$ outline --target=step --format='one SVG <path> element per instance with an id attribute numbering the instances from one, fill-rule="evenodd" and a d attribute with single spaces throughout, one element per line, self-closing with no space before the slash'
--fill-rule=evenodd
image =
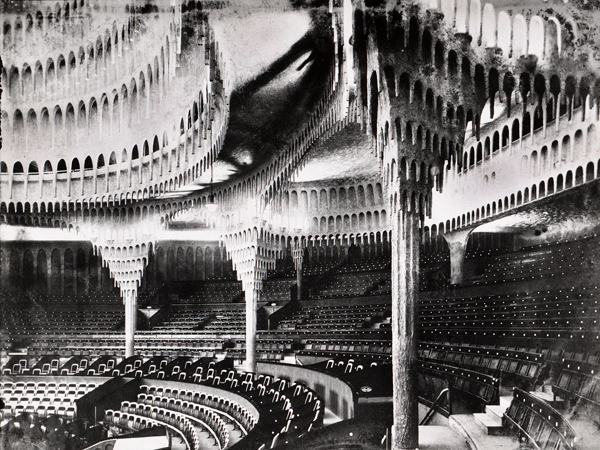
<path id="1" fill-rule="evenodd" d="M 471 450 L 520 450 L 520 444 L 518 439 L 514 436 L 495 436 L 487 435 L 483 429 L 476 423 L 472 414 L 459 414 L 457 415 L 451 415 L 449 419 L 449 425 L 465 438 Z"/>
<path id="2" fill-rule="evenodd" d="M 485 410 L 486 414 L 495 419 L 501 422 L 505 412 L 508 409 L 502 405 L 486 405 Z"/>
<path id="3" fill-rule="evenodd" d="M 510 396 L 501 396 L 499 401 L 500 405 L 506 409 L 508 409 L 509 408 L 511 403 L 512 403 L 513 396 L 512 395 Z"/>
<path id="4" fill-rule="evenodd" d="M 565 400 L 558 396 L 553 396 L 555 395 L 551 392 L 531 391 L 528 393 L 543 400 L 554 408 L 561 409 L 565 407 Z"/>
<path id="5" fill-rule="evenodd" d="M 485 413 L 474 413 L 473 417 L 476 423 L 489 435 L 495 436 L 502 435 L 504 431 L 501 420 L 495 417 L 489 415 Z"/>

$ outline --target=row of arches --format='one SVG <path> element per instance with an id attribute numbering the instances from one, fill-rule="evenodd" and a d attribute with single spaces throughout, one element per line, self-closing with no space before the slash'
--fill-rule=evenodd
<path id="1" fill-rule="evenodd" d="M 523 154 L 522 163 L 524 168 L 523 172 L 525 176 L 536 178 L 545 174 L 546 172 L 551 171 L 565 162 L 583 156 L 587 156 L 593 153 L 593 146 L 596 140 L 595 124 L 590 124 L 585 134 L 581 129 L 576 130 L 572 136 L 568 134 L 564 136 L 561 142 L 554 140 L 549 147 L 544 145 L 540 150 L 533 150 L 529 156 Z"/>
<path id="2" fill-rule="evenodd" d="M 41 137 L 52 137 L 52 146 L 75 146 L 89 139 L 95 142 L 117 134 L 148 117 L 151 111 L 155 111 L 162 100 L 162 95 L 166 88 L 168 69 L 165 65 L 164 52 L 161 47 L 160 64 L 158 56 L 154 58 L 153 65 L 148 64 L 146 69 L 130 80 L 129 85 L 123 84 L 119 91 L 115 89 L 109 93 L 104 93 L 97 99 L 94 95 L 85 103 L 82 99 L 77 103 L 69 102 L 49 108 L 44 106 L 38 110 L 21 111 L 18 107 L 10 118 L 7 110 L 2 111 L 2 118 L 6 130 L 13 133 L 7 133 L 7 144 L 26 148 L 37 149 L 42 141 Z"/>
<path id="3" fill-rule="evenodd" d="M 517 58 L 528 55 L 534 55 L 541 59 L 545 59 L 554 56 L 560 56 L 563 44 L 563 30 L 557 17 L 550 15 L 543 18 L 535 14 L 526 14 L 529 10 L 520 12 L 514 9 L 496 11 L 497 6 L 492 3 L 484 3 L 483 8 L 481 0 L 434 0 L 427 6 L 439 9 L 444 15 L 444 20 L 459 33 L 468 33 L 471 37 L 474 44 L 492 48 L 496 47 L 502 49 L 504 57 Z M 571 30 L 575 24 L 570 22 Z"/>
<path id="4" fill-rule="evenodd" d="M 38 10 L 34 12 L 27 13 L 26 15 L 14 14 L 12 20 L 8 18 L 8 13 L 3 23 L 3 29 L 2 50 L 8 49 L 11 45 L 29 44 L 28 37 L 36 34 L 47 33 L 53 26 L 60 30 L 67 24 L 82 23 L 86 21 L 86 14 L 81 11 L 85 6 L 86 13 L 91 13 L 91 5 L 83 0 L 74 0 L 72 1 L 56 2 L 53 9 L 49 4 L 44 11 Z"/>
<path id="5" fill-rule="evenodd" d="M 339 210 L 362 208 L 367 208 L 381 205 L 383 200 L 382 188 L 381 183 L 367 183 L 366 185 L 360 184 L 356 186 L 349 186 L 306 190 L 304 189 L 291 189 L 284 192 L 281 211 L 285 214 L 289 212 L 303 215 L 308 212 L 313 213 L 341 209 Z"/>
<path id="6" fill-rule="evenodd" d="M 174 130 L 172 136 L 174 144 L 169 145 L 170 140 L 166 130 L 160 138 L 156 134 L 151 141 L 144 141 L 140 148 L 135 144 L 130 151 L 112 152 L 106 155 L 102 153 L 95 158 L 88 156 L 83 160 L 74 157 L 71 161 L 60 160 L 55 164 L 48 159 L 42 164 L 34 160 L 25 165 L 17 160 L 10 168 L 4 161 L 0 162 L 0 172 L 8 175 L 9 192 L 15 197 L 36 197 L 45 198 L 91 196 L 104 192 L 108 193 L 120 190 L 127 191 L 124 195 L 138 199 L 148 198 L 175 190 L 191 182 L 207 169 L 221 149 L 224 124 L 216 131 L 210 134 L 205 142 L 201 138 L 202 129 L 208 120 L 205 116 L 202 92 L 200 96 L 200 106 L 196 100 L 180 121 L 180 135 Z M 42 173 L 53 174 L 53 179 L 42 177 Z M 198 151 L 199 142 L 205 150 Z M 20 189 L 16 182 L 25 183 Z M 143 191 L 139 186 L 146 184 Z M 60 177 L 64 172 L 68 177 Z M 204 112 L 200 118 L 199 111 Z"/>
<path id="7" fill-rule="evenodd" d="M 530 202 L 594 180 L 600 177 L 600 159 L 595 164 L 592 160 L 584 166 L 578 166 L 575 171 L 568 170 L 565 174 L 561 174 L 542 180 L 531 186 L 510 195 L 469 212 L 447 220 L 445 223 L 441 222 L 436 226 L 438 230 L 452 231 L 459 228 L 470 225 L 480 220 L 503 212 Z"/>
<path id="8" fill-rule="evenodd" d="M 3 69 L 3 77 L 6 76 L 8 97 L 13 103 L 36 99 L 43 100 L 68 96 L 82 95 L 89 91 L 101 89 L 108 84 L 113 84 L 135 71 L 139 66 L 138 61 L 148 60 L 148 65 L 154 63 L 157 77 L 159 57 L 161 62 L 161 71 L 165 66 L 165 56 L 167 71 L 175 49 L 170 47 L 169 27 L 163 26 L 165 35 L 156 45 L 147 42 L 143 48 L 139 42 L 141 34 L 135 30 L 139 26 L 138 19 L 132 15 L 119 31 L 114 21 L 111 30 L 106 29 L 103 35 L 88 44 L 56 56 L 49 56 L 46 61 L 26 62 L 21 67 L 13 65 Z"/>
<path id="9" fill-rule="evenodd" d="M 334 215 L 327 216 L 313 217 L 311 220 L 311 225 L 308 231 L 310 233 L 351 233 L 360 230 L 379 230 L 388 228 L 388 222 L 386 210 L 374 211 L 361 212 L 357 214 L 349 214 L 333 216 Z"/>

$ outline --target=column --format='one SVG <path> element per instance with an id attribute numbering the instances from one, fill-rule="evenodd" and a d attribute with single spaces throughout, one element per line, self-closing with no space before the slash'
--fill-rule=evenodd
<path id="1" fill-rule="evenodd" d="M 453 285 L 460 285 L 463 283 L 464 275 L 464 262 L 468 240 L 473 228 L 466 229 L 463 229 L 444 234 L 443 236 L 448 244 L 450 252 L 450 283 Z"/>
<path id="2" fill-rule="evenodd" d="M 392 450 L 416 449 L 418 445 L 418 413 L 417 370 L 417 315 L 419 252 L 419 242 L 418 215 L 396 207 L 391 219 L 392 229 L 392 358 L 393 380 L 393 411 L 394 421 L 392 429 Z"/>
<path id="3" fill-rule="evenodd" d="M 137 314 L 137 298 L 136 291 L 130 290 L 125 293 L 125 344 L 126 346 L 125 357 L 129 357 L 134 355 L 135 334 Z"/>
<path id="4" fill-rule="evenodd" d="M 253 281 L 244 282 L 244 286 L 246 306 L 246 371 L 251 372 L 256 372 L 256 345 L 257 323 L 257 305 L 260 295 L 259 282 Z"/>
<path id="5" fill-rule="evenodd" d="M 296 277 L 297 291 L 296 300 L 298 301 L 302 300 L 302 271 L 303 265 L 304 247 L 302 242 L 298 241 L 294 241 L 292 244 L 292 255 L 296 271 Z"/>

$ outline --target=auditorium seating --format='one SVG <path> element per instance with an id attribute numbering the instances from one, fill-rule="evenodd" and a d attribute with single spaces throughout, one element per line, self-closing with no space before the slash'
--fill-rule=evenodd
<path id="1" fill-rule="evenodd" d="M 567 450 L 576 449 L 580 438 L 567 419 L 554 408 L 536 396 L 515 387 L 512 403 L 504 415 L 504 420 L 507 425 L 525 436 L 541 450 Z"/>
<path id="2" fill-rule="evenodd" d="M 562 360 L 560 373 L 556 383 L 552 387 L 554 394 L 563 398 L 576 406 L 589 407 L 594 410 L 596 414 L 600 413 L 600 356 L 596 355 L 590 355 L 586 361 L 567 359 Z"/>
<path id="3" fill-rule="evenodd" d="M 196 281 L 180 282 L 171 282 L 165 283 L 162 289 L 171 296 L 176 295 L 178 303 L 191 304 L 220 303 L 230 303 L 234 299 L 243 295 L 241 282 L 234 280 L 206 281 L 200 282 Z"/>
<path id="4" fill-rule="evenodd" d="M 191 450 L 197 450 L 199 447 L 199 440 L 195 429 L 190 420 L 183 415 L 161 409 L 157 409 L 153 418 L 126 412 L 109 410 L 105 411 L 104 422 L 110 425 L 119 427 L 124 430 L 133 431 L 138 431 L 147 428 L 159 425 L 166 426 L 181 436 L 184 440 L 186 447 Z"/>
<path id="5" fill-rule="evenodd" d="M 267 280 L 263 285 L 263 290 L 261 293 L 261 300 L 268 302 L 277 302 L 275 303 L 287 302 L 291 300 L 291 289 L 296 283 L 295 279 L 277 279 L 273 280 Z"/>
<path id="6" fill-rule="evenodd" d="M 172 306 L 167 320 L 165 320 L 153 327 L 154 330 L 159 331 L 187 331 L 199 329 L 205 321 L 209 319 L 210 311 L 187 308 L 178 305 L 176 306 Z"/>
<path id="7" fill-rule="evenodd" d="M 48 334 L 69 334 L 73 335 L 98 333 L 114 331 L 124 318 L 124 311 L 122 306 L 94 305 L 72 305 L 51 304 L 41 307 L 34 307 L 27 309 L 22 309 L 12 314 L 13 326 L 17 328 L 21 334 L 33 335 L 41 333 Z"/>
<path id="8" fill-rule="evenodd" d="M 469 297 L 441 297 L 423 298 L 419 305 L 419 327 L 424 336 L 445 334 L 450 335 L 465 336 L 477 333 L 484 336 L 492 334 L 499 337 L 528 337 L 540 339 L 564 339 L 570 336 L 592 336 L 598 333 L 598 313 L 600 305 L 597 295 L 598 287 L 594 286 L 590 288 L 564 289 L 531 292 L 518 292 L 510 294 Z"/>
<path id="9" fill-rule="evenodd" d="M 429 342 L 419 342 L 419 358 L 428 361 L 433 361 L 454 366 L 467 368 L 481 373 L 493 375 L 505 382 L 509 380 L 518 383 L 522 386 L 533 387 L 544 366 L 544 356 L 533 349 L 520 349 L 516 350 L 502 347 L 498 348 L 472 345 Z"/>
<path id="10" fill-rule="evenodd" d="M 476 284 L 490 284 L 530 280 L 542 277 L 556 277 L 571 273 L 576 273 L 585 268 L 588 260 L 595 254 L 597 247 L 594 237 L 590 236 L 579 240 L 549 243 L 526 247 L 516 252 L 512 252 L 485 259 L 481 262 L 485 267 L 483 274 L 469 278 L 470 282 Z"/>
<path id="11" fill-rule="evenodd" d="M 41 417 L 56 415 L 64 416 L 73 419 L 77 414 L 75 400 L 96 388 L 97 383 L 80 382 L 74 381 L 70 382 L 34 381 L 23 382 L 19 381 L 0 381 L 0 397 L 5 402 L 5 407 L 2 413 L 2 419 L 15 417 L 24 412 L 36 414 Z"/>
<path id="12" fill-rule="evenodd" d="M 367 328 L 378 320 L 383 321 L 385 317 L 390 315 L 390 308 L 384 304 L 379 305 L 375 304 L 362 304 L 312 305 L 305 301 L 299 310 L 294 312 L 290 317 L 279 322 L 278 330 L 307 330 L 324 329 L 337 330 Z"/>

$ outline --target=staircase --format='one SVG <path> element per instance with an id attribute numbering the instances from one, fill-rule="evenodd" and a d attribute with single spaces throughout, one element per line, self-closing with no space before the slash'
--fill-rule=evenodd
<path id="1" fill-rule="evenodd" d="M 514 434 L 508 432 L 503 425 L 503 418 L 504 414 L 510 406 L 513 398 L 511 394 L 507 396 L 500 396 L 498 405 L 486 405 L 484 413 L 462 414 L 458 414 L 450 416 L 449 421 L 449 425 L 464 437 L 472 450 L 502 449 L 503 450 L 518 450 L 523 448 Z M 564 404 L 564 400 L 553 395 L 550 385 L 544 385 L 539 391 L 529 392 L 532 394 L 539 397 L 544 400 L 555 408 L 561 408 Z"/>
<path id="2" fill-rule="evenodd" d="M 512 398 L 511 396 L 500 396 L 500 405 L 485 405 L 485 413 L 474 413 L 473 416 L 475 423 L 479 425 L 487 435 L 496 436 L 504 435 L 504 428 L 502 424 L 502 418 L 505 412 L 511 404 Z"/>

